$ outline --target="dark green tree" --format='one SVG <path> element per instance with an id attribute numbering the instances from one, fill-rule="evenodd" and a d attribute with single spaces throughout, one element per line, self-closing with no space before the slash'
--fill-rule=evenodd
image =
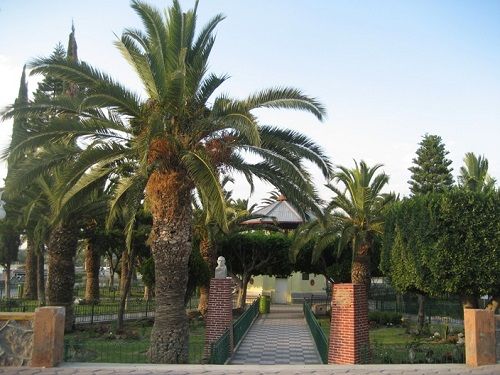
<path id="1" fill-rule="evenodd" d="M 450 152 L 447 152 L 440 136 L 426 134 L 419 144 L 420 146 L 416 152 L 417 156 L 413 160 L 414 165 L 408 169 L 412 172 L 411 178 L 408 182 L 410 185 L 410 190 L 413 195 L 424 194 L 431 192 L 440 192 L 451 188 L 454 182 L 451 172 L 453 170 L 450 166 L 452 162 L 445 156 Z"/>
<path id="2" fill-rule="evenodd" d="M 425 194 L 433 192 L 442 192 L 451 188 L 454 182 L 453 177 L 451 173 L 452 169 L 450 166 L 452 162 L 445 157 L 449 153 L 445 148 L 440 136 L 425 134 L 422 140 L 419 144 L 421 146 L 416 150 L 417 157 L 412 160 L 414 165 L 408 169 L 412 172 L 411 178 L 408 182 L 410 185 L 410 190 L 413 195 Z M 423 327 L 425 316 L 425 296 L 421 293 L 417 293 L 419 304 L 418 321 L 421 328 Z"/>

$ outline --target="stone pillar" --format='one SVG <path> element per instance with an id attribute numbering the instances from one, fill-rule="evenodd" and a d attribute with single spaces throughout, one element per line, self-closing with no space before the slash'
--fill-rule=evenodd
<path id="1" fill-rule="evenodd" d="M 369 356 L 369 336 L 368 313 L 366 287 L 361 284 L 334 284 L 333 290 L 331 314 L 331 322 L 329 346 L 328 359 L 328 364 L 352 364 L 367 363 Z"/>
<path id="2" fill-rule="evenodd" d="M 208 306 L 206 320 L 205 343 L 205 357 L 209 357 L 211 344 L 219 339 L 228 327 L 230 331 L 230 351 L 232 351 L 233 342 L 232 337 L 232 309 L 233 305 L 232 300 L 232 280 L 229 278 L 212 278 L 210 284 Z"/>
<path id="3" fill-rule="evenodd" d="M 64 307 L 42 307 L 36 309 L 33 328 L 34 332 L 33 341 L 33 349 L 31 361 L 31 367 L 54 367 L 63 361 L 64 345 L 64 337 L 65 311 Z"/>
<path id="4" fill-rule="evenodd" d="M 464 309 L 465 346 L 466 364 L 470 366 L 476 366 L 487 365 L 496 363 L 496 337 L 495 316 L 493 312 L 489 310 L 473 309 Z"/>

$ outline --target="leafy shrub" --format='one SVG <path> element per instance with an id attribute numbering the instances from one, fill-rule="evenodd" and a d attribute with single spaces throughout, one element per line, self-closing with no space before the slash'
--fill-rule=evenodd
<path id="1" fill-rule="evenodd" d="M 402 322 L 402 314 L 400 313 L 395 312 L 379 311 L 372 311 L 368 313 L 368 318 L 370 322 L 374 322 L 378 325 L 400 325 Z"/>

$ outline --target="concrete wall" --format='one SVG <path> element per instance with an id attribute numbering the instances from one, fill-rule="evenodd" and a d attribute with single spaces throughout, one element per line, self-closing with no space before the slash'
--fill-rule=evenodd
<path id="1" fill-rule="evenodd" d="M 304 297 L 308 297 L 311 295 L 326 295 L 326 281 L 325 277 L 321 275 L 309 274 L 309 280 L 302 280 L 302 273 L 295 272 L 287 280 L 288 284 L 287 303 L 291 303 L 293 299 L 301 299 Z M 253 279 L 253 284 L 249 284 L 247 288 L 247 297 L 252 298 L 261 295 L 269 295 L 272 299 L 276 292 L 276 278 L 268 276 L 255 276 Z"/>

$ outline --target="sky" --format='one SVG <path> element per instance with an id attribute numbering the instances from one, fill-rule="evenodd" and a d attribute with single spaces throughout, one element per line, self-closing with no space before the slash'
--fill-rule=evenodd
<path id="1" fill-rule="evenodd" d="M 490 174 L 500 180 L 500 0 L 421 0 L 417 1 L 401 0 L 313 0 L 309 1 L 287 0 L 200 0 L 197 25 L 203 25 L 216 14 L 222 13 L 227 17 L 217 28 L 217 40 L 210 59 L 210 70 L 217 73 L 226 73 L 231 77 L 220 92 L 243 98 L 260 89 L 277 86 L 297 87 L 324 103 L 329 115 L 322 123 L 309 114 L 290 111 L 258 111 L 260 123 L 288 127 L 306 134 L 322 146 L 334 164 L 352 167 L 355 160 L 364 160 L 370 164 L 381 163 L 390 180 L 388 189 L 404 195 L 409 195 L 410 165 L 424 133 L 442 136 L 456 178 L 466 151 L 483 155 L 489 160 Z M 138 93 L 143 93 L 140 83 L 112 43 L 126 27 L 141 27 L 139 19 L 125 0 L 56 1 L 52 0 L 0 0 L 0 109 L 10 104 L 16 99 L 23 64 L 36 57 L 49 55 L 58 41 L 66 45 L 72 21 L 75 25 L 79 58 L 105 71 Z M 5 147 L 10 142 L 11 122 L 0 123 L 0 148 Z M 319 170 L 312 169 L 317 187 L 325 200 L 329 197 Z M 251 201 L 258 201 L 267 196 L 272 186 L 258 185 Z M 235 197 L 247 198 L 249 188 L 238 180 L 233 188 Z M 29 77 L 29 91 L 35 90 L 39 77 Z M 161 9 L 171 2 L 151 0 L 151 4 Z M 180 0 L 183 9 L 192 8 L 194 1 Z M 0 169 L 0 178 L 5 177 L 5 164 Z"/>

